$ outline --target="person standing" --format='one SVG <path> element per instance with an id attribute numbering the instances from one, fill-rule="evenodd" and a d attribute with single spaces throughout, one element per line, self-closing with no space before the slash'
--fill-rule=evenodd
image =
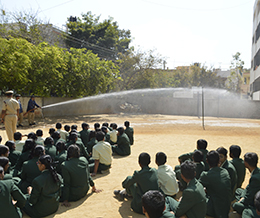
<path id="1" fill-rule="evenodd" d="M 21 95 L 20 94 L 16 94 L 16 97 L 15 95 L 17 102 L 18 100 L 19 106 L 19 112 L 18 119 L 18 123 L 17 127 L 23 127 L 22 123 L 23 121 L 23 111 L 20 99 Z"/>
<path id="2" fill-rule="evenodd" d="M 35 112 L 34 114 L 35 107 L 40 108 L 41 108 L 35 101 L 35 96 L 33 95 L 31 95 L 31 97 L 29 101 L 28 102 L 27 110 L 28 116 L 28 121 L 30 126 L 33 125 L 37 124 L 34 122 Z"/>
<path id="3" fill-rule="evenodd" d="M 14 134 L 16 131 L 16 127 L 19 114 L 19 105 L 18 101 L 12 98 L 13 96 L 13 92 L 14 91 L 10 90 L 5 93 L 7 97 L 7 98 L 4 102 L 2 109 L 2 118 L 1 122 L 5 124 L 6 134 L 7 132 L 8 139 L 14 141 Z"/>

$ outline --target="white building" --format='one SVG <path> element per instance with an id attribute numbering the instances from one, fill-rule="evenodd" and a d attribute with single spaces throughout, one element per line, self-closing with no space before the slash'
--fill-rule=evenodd
<path id="1" fill-rule="evenodd" d="M 253 14 L 253 33 L 252 42 L 251 61 L 250 81 L 250 90 L 251 96 L 253 100 L 260 100 L 260 51 L 260 4 L 260 0 L 256 0 L 254 5 Z"/>

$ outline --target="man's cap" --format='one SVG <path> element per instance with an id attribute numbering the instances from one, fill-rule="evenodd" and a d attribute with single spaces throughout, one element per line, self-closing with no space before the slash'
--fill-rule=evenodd
<path id="1" fill-rule="evenodd" d="M 11 90 L 7 91 L 6 90 L 5 94 L 13 94 L 13 91 Z"/>
<path id="2" fill-rule="evenodd" d="M 31 98 L 34 98 L 35 96 L 36 95 L 31 95 Z"/>
<path id="3" fill-rule="evenodd" d="M 20 94 L 16 94 L 16 97 L 21 97 L 21 95 Z"/>

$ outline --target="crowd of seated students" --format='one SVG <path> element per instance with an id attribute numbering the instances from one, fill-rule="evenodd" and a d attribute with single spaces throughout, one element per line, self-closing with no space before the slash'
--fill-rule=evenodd
<path id="1" fill-rule="evenodd" d="M 99 123 L 94 123 L 94 130 L 90 131 L 88 123 L 82 123 L 82 131 L 77 132 L 77 125 L 70 126 L 66 125 L 63 130 L 61 123 L 57 123 L 55 128 L 49 128 L 49 137 L 43 138 L 43 131 L 40 129 L 35 132 L 31 132 L 27 135 L 23 135 L 19 132 L 14 133 L 14 141 L 6 141 L 4 145 L 0 145 L 0 203 L 1 217 L 22 217 L 22 211 L 31 217 L 44 217 L 56 212 L 61 201 L 64 206 L 70 206 L 70 201 L 76 201 L 84 197 L 89 190 L 90 185 L 93 193 L 102 191 L 96 188 L 91 176 L 107 171 L 111 167 L 113 150 L 115 155 L 128 156 L 131 152 L 129 138 L 133 141 L 133 130 L 127 121 L 127 128 L 132 130 L 129 137 L 125 134 L 122 126 L 117 131 L 117 124 L 113 123 L 113 130 L 108 127 L 108 123 L 104 123 L 101 128 Z M 113 143 L 110 139 L 110 133 L 116 132 Z M 17 204 L 14 204 L 11 199 L 15 200 Z M 2 138 L 0 135 L 0 144 L 2 143 Z M 28 137 L 24 141 L 23 137 Z"/>

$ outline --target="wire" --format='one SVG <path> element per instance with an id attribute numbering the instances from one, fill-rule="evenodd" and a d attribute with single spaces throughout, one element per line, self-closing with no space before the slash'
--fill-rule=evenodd
<path id="1" fill-rule="evenodd" d="M 161 4 L 161 3 L 154 2 L 147 0 L 141 0 L 141 1 L 157 5 L 169 8 L 179 9 L 182 10 L 199 11 L 214 11 L 227 10 L 239 7 L 244 5 L 247 4 L 253 0 L 250 0 L 246 2 L 239 5 L 231 6 L 232 7 L 220 8 L 203 9 L 197 8 L 186 8 L 178 7 L 170 5 Z"/>
<path id="2" fill-rule="evenodd" d="M 75 0 L 71 0 L 66 2 L 65 2 L 51 7 L 40 11 L 39 13 L 41 13 L 41 12 L 49 10 L 63 5 L 71 2 Z"/>

